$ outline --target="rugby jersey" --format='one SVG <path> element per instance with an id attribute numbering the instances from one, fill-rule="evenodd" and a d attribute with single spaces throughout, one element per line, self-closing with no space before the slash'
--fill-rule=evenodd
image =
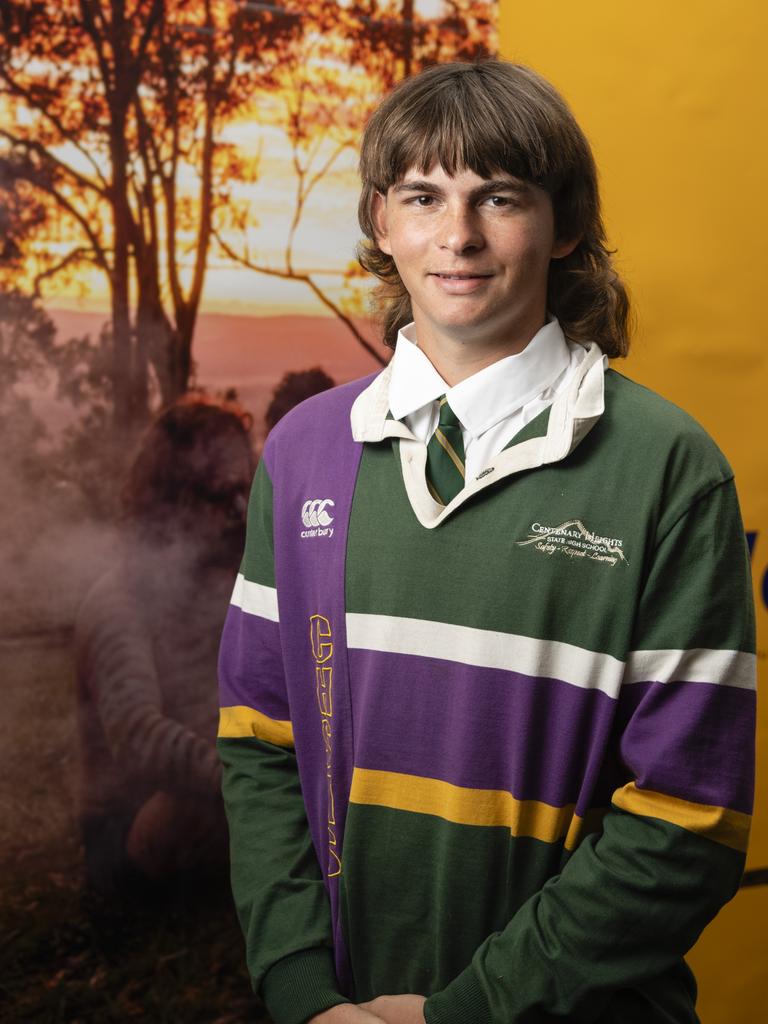
<path id="1" fill-rule="evenodd" d="M 754 628 L 747 554 L 731 470 L 713 442 L 684 412 L 602 365 L 601 351 L 593 345 L 566 391 L 519 433 L 501 454 L 444 509 L 422 485 L 424 446 L 386 410 L 387 372 L 303 402 L 271 433 L 254 481 L 245 554 L 222 638 L 220 657 L 220 752 L 230 827 L 233 892 L 244 931 L 251 977 L 277 1024 L 296 1024 L 347 998 L 358 1002 L 403 991 L 424 994 L 427 1024 L 569 1021 L 694 1022 L 695 984 L 682 957 L 739 883 L 752 807 L 755 692 Z"/>

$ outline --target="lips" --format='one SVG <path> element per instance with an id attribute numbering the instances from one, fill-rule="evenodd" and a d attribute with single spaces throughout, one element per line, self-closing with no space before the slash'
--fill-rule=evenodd
<path id="1" fill-rule="evenodd" d="M 445 280 L 472 280 L 480 278 L 488 278 L 494 275 L 487 273 L 470 273 L 464 272 L 460 273 L 442 272 L 432 272 L 432 276 L 435 276 Z"/>
<path id="2" fill-rule="evenodd" d="M 493 274 L 474 272 L 431 272 L 430 276 L 434 282 L 434 286 L 442 295 L 450 297 L 458 297 L 474 295 L 484 292 L 486 283 L 493 278 Z"/>

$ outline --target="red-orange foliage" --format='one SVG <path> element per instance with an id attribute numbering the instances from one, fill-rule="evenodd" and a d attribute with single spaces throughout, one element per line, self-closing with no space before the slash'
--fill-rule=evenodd
<path id="1" fill-rule="evenodd" d="M 38 245 L 34 254 L 36 284 L 62 270 L 95 265 L 107 275 L 111 297 L 113 357 L 112 380 L 116 421 L 121 427 L 147 411 L 151 365 L 165 402 L 185 390 L 190 373 L 192 335 L 201 297 L 210 240 L 212 211 L 223 171 L 232 174 L 234 154 L 215 138 L 220 125 L 265 84 L 300 28 L 296 20 L 229 0 L 12 0 L 3 4 L 0 28 L 0 90 L 7 106 L 0 137 L 5 143 L 0 161 L 0 183 L 18 199 L 22 182 L 29 183 L 50 214 L 43 239 L 52 245 L 47 251 Z M 191 168 L 200 185 L 197 204 L 180 202 L 179 177 Z M 185 287 L 180 265 L 182 247 L 192 254 L 192 269 Z"/>
<path id="2" fill-rule="evenodd" d="M 52 277 L 97 269 L 107 277 L 111 302 L 111 377 L 116 426 L 123 428 L 147 414 L 153 376 L 163 401 L 170 401 L 187 388 L 192 368 L 192 342 L 217 210 L 224 230 L 237 221 L 237 210 L 227 210 L 227 182 L 250 173 L 240 154 L 220 136 L 222 127 L 247 108 L 266 120 L 277 117 L 291 143 L 297 185 L 295 214 L 285 248 L 285 267 L 254 269 L 305 279 L 322 301 L 334 308 L 311 278 L 293 266 L 292 241 L 308 197 L 341 151 L 355 145 L 360 127 L 380 92 L 409 71 L 431 61 L 487 53 L 490 2 L 455 0 L 445 3 L 446 17 L 429 22 L 413 14 L 413 2 L 281 0 L 258 4 L 239 0 L 5 0 L 0 7 L 0 270 L 9 283 L 30 282 L 38 293 Z M 191 202 L 181 182 L 192 180 L 198 196 Z M 230 245 L 230 257 L 244 260 Z"/>

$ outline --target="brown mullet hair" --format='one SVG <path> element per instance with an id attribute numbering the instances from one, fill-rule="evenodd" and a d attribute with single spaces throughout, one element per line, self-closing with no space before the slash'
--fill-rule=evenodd
<path id="1" fill-rule="evenodd" d="M 567 338 L 582 344 L 595 340 L 609 357 L 625 356 L 629 350 L 630 306 L 627 291 L 612 264 L 601 216 L 596 167 L 590 147 L 568 106 L 552 85 L 528 67 L 490 58 L 479 62 L 435 65 L 400 83 L 377 108 L 364 130 L 359 167 L 362 183 L 358 214 L 360 226 L 367 239 L 357 247 L 360 264 L 382 282 L 374 293 L 374 310 L 383 327 L 384 343 L 394 348 L 398 330 L 413 319 L 410 299 L 391 257 L 377 248 L 373 218 L 373 202 L 376 191 L 384 195 L 413 167 L 424 174 L 439 164 L 450 177 L 466 168 L 487 179 L 502 171 L 546 189 L 553 203 L 556 237 L 564 241 L 580 238 L 570 255 L 550 261 L 546 309 L 558 319 Z"/>

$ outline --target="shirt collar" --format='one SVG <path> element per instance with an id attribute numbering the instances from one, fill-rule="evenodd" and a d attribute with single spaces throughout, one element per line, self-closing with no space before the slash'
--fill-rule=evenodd
<path id="1" fill-rule="evenodd" d="M 394 417 L 399 420 L 445 394 L 452 409 L 470 436 L 479 436 L 549 387 L 570 365 L 570 351 L 557 319 L 552 319 L 541 328 L 521 352 L 498 360 L 450 388 L 414 340 L 414 325 L 410 324 L 399 332 L 389 380 L 389 407 Z"/>
<path id="2" fill-rule="evenodd" d="M 389 384 L 389 406 L 394 418 L 399 420 L 447 393 L 448 386 L 428 358 L 415 342 L 415 324 L 411 323 L 399 331 L 394 354 L 390 363 L 391 373 Z"/>
<path id="3" fill-rule="evenodd" d="M 595 342 L 590 342 L 586 347 L 586 355 L 575 368 L 566 385 L 558 391 L 551 406 L 546 436 L 535 436 L 500 452 L 494 460 L 494 464 L 473 480 L 444 508 L 434 502 L 424 484 L 425 445 L 416 439 L 405 423 L 388 417 L 391 362 L 357 397 L 352 406 L 350 419 L 353 440 L 357 442 L 380 442 L 387 438 L 399 438 L 401 459 L 406 487 L 416 516 L 425 528 L 434 528 L 479 491 L 513 474 L 562 460 L 579 444 L 599 420 L 604 410 L 604 376 L 608 360 Z"/>

